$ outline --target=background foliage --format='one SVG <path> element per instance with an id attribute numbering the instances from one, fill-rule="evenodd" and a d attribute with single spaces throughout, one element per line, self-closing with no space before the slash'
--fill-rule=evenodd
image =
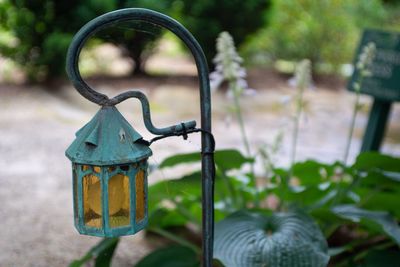
<path id="1" fill-rule="evenodd" d="M 338 70 L 341 64 L 351 62 L 354 50 L 362 29 L 368 27 L 399 30 L 400 10 L 398 2 L 377 0 L 365 1 L 352 0 L 348 1 L 342 0 L 315 1 L 311 0 L 255 0 L 245 1 L 207 0 L 203 1 L 175 0 L 158 1 L 154 0 L 105 0 L 62 1 L 48 0 L 43 1 L 9 0 L 1 0 L 0 5 L 0 53 L 18 63 L 24 69 L 30 81 L 42 81 L 63 75 L 66 50 L 72 37 L 81 26 L 98 15 L 120 8 L 131 7 L 144 7 L 165 13 L 178 19 L 193 33 L 203 47 L 210 66 L 215 50 L 214 41 L 220 32 L 227 31 L 231 33 L 237 44 L 241 49 L 248 64 L 267 64 L 280 59 L 295 61 L 305 58 L 310 59 L 318 71 L 322 70 L 330 72 Z M 151 28 L 152 34 L 129 30 L 125 28 L 107 32 L 103 37 L 103 42 L 111 42 L 121 49 L 122 55 L 131 59 L 134 73 L 144 73 L 146 59 L 153 53 L 156 41 L 163 37 L 161 29 Z"/>
<path id="2" fill-rule="evenodd" d="M 249 36 L 259 29 L 267 24 L 267 17 L 271 4 L 271 0 L 252 0 L 248 1 L 234 0 L 205 0 L 201 1 L 183 0 L 174 2 L 177 8 L 178 17 L 180 16 L 184 25 L 189 29 L 199 42 L 203 48 L 210 66 L 212 66 L 212 59 L 216 53 L 215 46 L 215 41 L 220 32 L 227 31 L 232 35 L 238 45 L 243 44 Z"/>
<path id="3" fill-rule="evenodd" d="M 7 39 L 0 43 L 0 53 L 14 60 L 22 66 L 30 80 L 43 80 L 49 77 L 55 77 L 64 73 L 64 65 L 66 52 L 74 32 L 86 21 L 115 7 L 108 1 L 51 1 L 53 0 L 39 1 L 7 0 L 1 2 L 0 9 L 0 17 L 2 30 L 7 32 L 11 35 L 12 39 Z M 95 10 L 92 6 L 96 6 Z"/>
<path id="4" fill-rule="evenodd" d="M 167 12 L 168 1 L 137 0 L 112 0 L 102 1 L 96 0 L 70 1 L 60 0 L 62 1 L 48 0 L 44 1 L 6 0 L 0 2 L 0 15 L 2 35 L 6 34 L 10 38 L 4 38 L 0 44 L 0 54 L 16 61 L 25 71 L 30 81 L 43 81 L 64 75 L 65 59 L 67 50 L 74 34 L 86 23 L 97 16 L 116 9 L 128 7 L 145 7 L 163 12 Z M 136 64 L 135 72 L 140 72 L 142 68 L 142 62 L 145 61 L 148 46 L 161 36 L 161 30 L 155 31 L 151 37 L 139 32 L 115 30 L 104 35 L 106 41 L 116 43 L 123 51 L 124 55 L 131 57 Z"/>
<path id="5" fill-rule="evenodd" d="M 266 53 L 270 60 L 281 59 L 292 61 L 296 61 L 306 58 L 312 61 L 313 65 L 329 64 L 335 69 L 341 64 L 351 62 L 355 47 L 362 29 L 366 27 L 383 28 L 393 28 L 390 21 L 393 16 L 389 16 L 389 11 L 392 7 L 384 6 L 380 0 L 363 1 L 353 0 L 318 1 L 308 0 L 275 0 L 272 9 L 269 27 L 266 27 L 255 36 L 246 49 L 248 53 L 258 53 L 262 52 Z"/>
<path id="6" fill-rule="evenodd" d="M 22 67 L 31 81 L 41 81 L 64 75 L 65 54 L 72 37 L 80 27 L 90 20 L 101 14 L 120 8 L 135 7 L 149 8 L 179 18 L 192 32 L 202 45 L 210 64 L 215 51 L 214 41 L 221 30 L 230 30 L 239 43 L 243 43 L 250 34 L 264 25 L 264 15 L 269 5 L 269 1 L 262 0 L 240 1 L 204 1 L 168 0 L 164 1 L 148 0 L 112 0 L 100 1 L 96 0 L 70 1 L 60 0 L 31 1 L 21 0 L 2 0 L 0 4 L 0 34 L 4 37 L 0 39 L 0 54 L 14 60 Z M 115 29 L 103 33 L 103 41 L 113 43 L 121 49 L 123 55 L 131 58 L 134 63 L 133 72 L 138 73 L 143 72 L 146 59 L 150 56 L 155 43 L 162 35 L 161 29 L 151 28 L 151 35 L 142 32 L 130 30 L 126 27 L 121 29 Z"/>

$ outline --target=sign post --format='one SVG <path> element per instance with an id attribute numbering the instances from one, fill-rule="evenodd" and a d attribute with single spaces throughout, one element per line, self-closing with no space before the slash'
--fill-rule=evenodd
<path id="1" fill-rule="evenodd" d="M 380 147 L 382 143 L 387 123 L 392 103 L 393 102 L 380 100 L 375 98 L 371 109 L 367 126 L 365 131 L 361 149 L 362 152 L 369 151 L 379 151 Z"/>
<path id="2" fill-rule="evenodd" d="M 393 102 L 400 101 L 400 33 L 392 32 L 388 32 L 377 30 L 365 30 L 356 53 L 355 63 L 364 46 L 371 42 L 375 43 L 376 49 L 376 53 L 371 68 L 372 76 L 363 78 L 361 85 L 361 93 L 373 96 L 374 100 L 370 113 L 367 127 L 365 131 L 361 149 L 362 152 L 367 151 L 378 151 L 382 143 L 391 107 Z M 347 87 L 351 91 L 355 91 L 354 85 L 358 78 L 361 74 L 355 69 Z"/>

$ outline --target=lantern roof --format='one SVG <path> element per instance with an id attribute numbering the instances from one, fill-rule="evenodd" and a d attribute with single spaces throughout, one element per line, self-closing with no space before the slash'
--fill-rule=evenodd
<path id="1" fill-rule="evenodd" d="M 72 162 L 76 163 L 102 166 L 106 165 L 123 164 L 136 162 L 149 157 L 152 155 L 152 151 L 144 141 L 140 134 L 136 132 L 117 109 L 115 106 L 103 106 L 92 119 L 76 133 L 76 138 L 66 151 L 66 155 Z"/>

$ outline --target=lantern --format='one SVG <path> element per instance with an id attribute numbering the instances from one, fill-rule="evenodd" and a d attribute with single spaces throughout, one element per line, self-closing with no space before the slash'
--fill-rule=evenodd
<path id="1" fill-rule="evenodd" d="M 81 28 L 72 41 L 67 54 L 66 69 L 69 78 L 79 93 L 88 100 L 97 104 L 101 107 L 93 119 L 77 132 L 75 140 L 67 150 L 66 155 L 72 162 L 73 175 L 74 217 L 76 227 L 81 234 L 110 237 L 134 234 L 145 227 L 148 221 L 147 198 L 147 178 L 148 158 L 153 154 L 149 146 L 153 142 L 171 136 L 182 136 L 186 139 L 188 133 L 201 132 L 202 179 L 201 183 L 202 187 L 203 266 L 211 267 L 213 255 L 213 231 L 214 217 L 213 194 L 215 172 L 213 155 L 215 146 L 214 138 L 211 132 L 211 102 L 207 63 L 202 49 L 190 32 L 174 19 L 160 13 L 146 9 L 134 8 L 128 8 L 107 13 L 94 19 Z M 127 21 L 141 22 L 134 24 L 139 27 L 143 26 L 142 22 L 166 28 L 182 40 L 192 54 L 196 63 L 199 79 L 201 128 L 195 128 L 197 122 L 191 121 L 163 128 L 158 128 L 154 126 L 151 120 L 149 103 L 145 95 L 139 91 L 128 91 L 111 98 L 92 89 L 82 78 L 79 71 L 78 63 L 81 50 L 88 38 L 96 32 L 111 25 Z M 150 141 L 145 141 L 122 116 L 115 106 L 128 98 L 137 98 L 141 103 L 144 123 L 148 131 L 157 136 Z"/>
<path id="2" fill-rule="evenodd" d="M 144 143 L 142 138 L 123 117 L 119 111 L 113 106 L 106 106 L 101 108 L 92 120 L 77 132 L 75 140 L 67 150 L 66 155 L 72 161 L 73 171 L 74 219 L 76 227 L 80 233 L 101 236 L 116 236 L 133 234 L 144 228 L 147 223 L 147 160 L 152 153 L 148 145 Z"/>

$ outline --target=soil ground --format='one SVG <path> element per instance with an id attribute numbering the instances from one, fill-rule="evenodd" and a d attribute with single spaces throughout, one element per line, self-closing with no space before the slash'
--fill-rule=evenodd
<path id="1" fill-rule="evenodd" d="M 67 266 L 71 260 L 81 257 L 89 247 L 97 242 L 98 238 L 78 235 L 73 225 L 71 177 L 71 164 L 64 155 L 65 150 L 74 138 L 74 133 L 94 116 L 98 107 L 81 97 L 68 83 L 47 90 L 34 86 L 0 85 L 0 96 L 0 266 L 41 266 Z M 328 162 L 342 159 L 347 138 L 354 98 L 354 94 L 347 92 L 343 81 L 325 79 L 316 82 L 314 89 L 306 91 L 304 98 L 307 104 L 301 122 L 298 146 L 297 161 L 312 158 Z M 276 165 L 287 165 L 291 149 L 291 130 L 293 110 L 290 100 L 295 94 L 295 90 L 288 85 L 287 78 L 267 70 L 259 69 L 250 72 L 250 86 L 257 89 L 255 95 L 243 96 L 242 102 L 247 131 L 253 151 L 263 144 L 272 144 L 279 133 L 283 133 L 283 142 L 275 158 Z M 196 80 L 193 76 L 177 77 L 162 76 L 157 78 L 143 77 L 135 79 L 89 79 L 90 83 L 100 91 L 109 95 L 115 95 L 128 89 L 141 88 L 149 96 L 154 124 L 161 127 L 193 119 L 199 121 L 199 97 Z M 236 148 L 244 150 L 239 129 L 234 116 L 229 113 L 231 101 L 224 92 L 214 92 L 213 97 L 213 128 L 218 148 Z M 112 266 L 130 266 L 157 245 L 157 240 L 145 238 L 142 233 L 134 236 L 122 238 Z M 188 141 L 173 137 L 154 144 L 152 163 L 157 164 L 165 157 L 178 152 L 199 151 L 200 143 L 198 136 L 191 136 Z M 397 103 L 392 110 L 389 126 L 382 151 L 394 155 L 400 155 L 400 107 Z M 361 98 L 364 107 L 357 118 L 350 156 L 351 162 L 359 150 L 371 100 L 367 95 Z M 139 132 L 147 139 L 151 137 L 143 126 L 139 102 L 130 100 L 117 106 Z M 151 182 L 175 175 L 175 171 L 155 172 L 150 177 Z"/>

